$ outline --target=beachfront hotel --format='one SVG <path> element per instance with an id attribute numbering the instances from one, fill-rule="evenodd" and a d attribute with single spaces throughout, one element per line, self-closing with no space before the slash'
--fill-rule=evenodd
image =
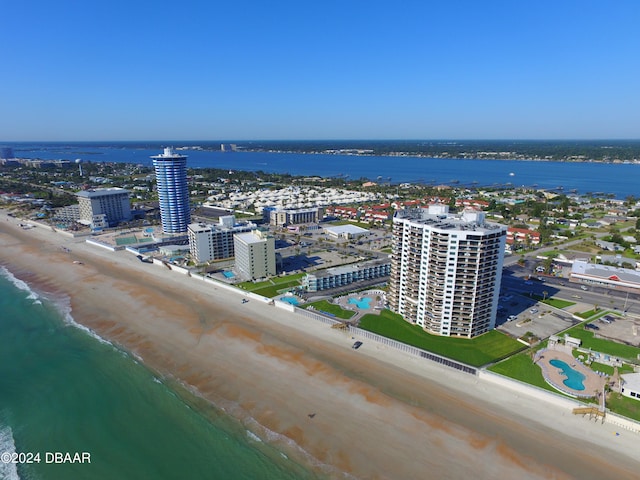
<path id="1" fill-rule="evenodd" d="M 151 157 L 155 170 L 162 227 L 164 233 L 177 233 L 186 232 L 190 221 L 190 212 L 186 165 L 187 156 L 174 153 L 172 148 L 165 148 L 163 154 Z"/>
<path id="2" fill-rule="evenodd" d="M 252 280 L 272 276 L 276 274 L 275 250 L 275 239 L 265 231 L 259 230 L 255 230 L 252 232 L 238 234 L 234 235 L 235 265 L 236 273 L 243 278 Z"/>
<path id="3" fill-rule="evenodd" d="M 390 308 L 401 315 L 408 321 L 419 325 L 428 332 L 445 336 L 474 337 L 495 328 L 507 227 L 485 221 L 483 212 L 469 210 L 457 215 L 449 214 L 447 205 L 432 205 L 427 209 L 418 208 L 397 211 L 393 219 L 393 237 L 390 288 L 388 297 Z"/>
<path id="4" fill-rule="evenodd" d="M 355 264 L 336 267 L 320 270 L 305 275 L 302 281 L 303 287 L 309 292 L 315 292 L 344 286 L 355 282 L 376 279 L 383 279 L 390 274 L 390 262 L 387 258 L 383 258 Z"/>
<path id="5" fill-rule="evenodd" d="M 131 220 L 132 216 L 130 206 L 129 191 L 116 187 L 111 188 L 102 188 L 80 191 L 76 193 L 79 207 L 79 222 L 88 225 L 94 229 L 98 229 L 116 226 L 118 223 Z"/>
<path id="6" fill-rule="evenodd" d="M 234 257 L 235 255 L 233 236 L 236 234 L 249 232 L 258 228 L 256 224 L 249 222 L 240 224 L 236 223 L 235 215 L 221 216 L 218 224 L 193 223 L 188 226 L 189 248 L 192 258 L 199 264 L 214 260 L 219 260 Z"/>

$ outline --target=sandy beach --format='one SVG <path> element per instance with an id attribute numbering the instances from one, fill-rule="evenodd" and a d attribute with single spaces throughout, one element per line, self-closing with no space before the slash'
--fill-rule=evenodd
<path id="1" fill-rule="evenodd" d="M 351 336 L 311 319 L 253 301 L 243 304 L 239 295 L 141 261 L 125 251 L 112 253 L 58 233 L 39 228 L 22 230 L 18 220 L 0 213 L 0 264 L 41 291 L 69 297 L 74 320 L 138 356 L 153 370 L 181 381 L 238 419 L 263 440 L 272 442 L 292 458 L 301 459 L 336 478 L 381 479 L 436 478 L 600 479 L 604 478 L 635 479 L 640 469 L 640 435 L 573 415 L 568 409 L 546 403 L 436 364 L 428 363 L 370 341 L 353 351 Z"/>

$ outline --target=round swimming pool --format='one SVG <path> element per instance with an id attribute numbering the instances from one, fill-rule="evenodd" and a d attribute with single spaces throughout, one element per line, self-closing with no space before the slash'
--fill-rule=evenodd
<path id="1" fill-rule="evenodd" d="M 585 379 L 585 375 L 579 372 L 572 368 L 565 362 L 561 360 L 555 359 L 548 361 L 551 365 L 560 369 L 562 374 L 567 377 L 563 382 L 565 386 L 577 391 L 582 391 L 586 389 L 583 383 Z"/>

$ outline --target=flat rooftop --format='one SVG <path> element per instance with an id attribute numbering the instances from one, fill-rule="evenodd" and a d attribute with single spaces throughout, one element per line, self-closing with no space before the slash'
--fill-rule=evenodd
<path id="1" fill-rule="evenodd" d="M 345 234 L 345 233 L 354 235 L 367 233 L 369 230 L 359 227 L 355 225 L 350 225 L 339 225 L 333 226 L 323 227 L 325 230 L 333 233 L 337 235 Z"/>
<path id="2" fill-rule="evenodd" d="M 111 187 L 109 188 L 102 188 L 86 190 L 83 190 L 76 193 L 76 196 L 84 198 L 95 198 L 103 196 L 126 194 L 130 193 L 129 191 L 119 187 Z"/>

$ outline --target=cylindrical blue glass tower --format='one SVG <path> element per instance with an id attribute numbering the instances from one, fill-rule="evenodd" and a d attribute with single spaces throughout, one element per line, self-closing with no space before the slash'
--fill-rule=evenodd
<path id="1" fill-rule="evenodd" d="M 155 170 L 163 233 L 178 233 L 187 231 L 187 227 L 190 222 L 190 212 L 186 165 L 187 156 L 174 153 L 172 148 L 165 148 L 163 154 L 152 157 Z"/>

